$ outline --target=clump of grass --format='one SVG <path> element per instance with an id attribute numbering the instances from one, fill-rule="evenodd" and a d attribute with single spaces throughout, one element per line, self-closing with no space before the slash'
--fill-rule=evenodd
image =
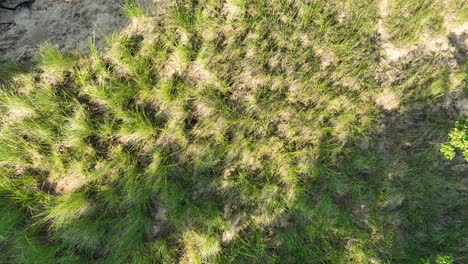
<path id="1" fill-rule="evenodd" d="M 12 77 L 17 74 L 22 72 L 19 66 L 14 63 L 13 61 L 6 59 L 1 59 L 0 57 L 0 84 L 7 81 Z"/>
<path id="2" fill-rule="evenodd" d="M 73 63 L 77 56 L 73 54 L 65 54 L 61 52 L 55 47 L 49 44 L 44 46 L 39 50 L 37 54 L 39 63 L 38 65 L 41 69 L 46 70 L 62 70 L 66 69 Z"/>
<path id="3" fill-rule="evenodd" d="M 388 11 L 389 15 L 385 18 L 385 24 L 389 31 L 391 39 L 395 44 L 401 44 L 417 42 L 424 33 L 428 33 L 434 36 L 445 31 L 445 27 L 446 23 L 462 23 L 466 21 L 467 17 L 467 12 L 466 3 L 462 0 L 456 0 L 442 1 L 438 0 L 434 1 L 425 0 L 421 1 L 412 1 L 392 0 L 388 2 Z"/>
<path id="4" fill-rule="evenodd" d="M 443 29 L 443 17 L 441 13 L 443 9 L 443 3 L 440 1 L 401 1 L 397 0 L 392 2 L 392 6 L 390 8 L 391 14 L 387 19 L 386 23 L 392 36 L 392 40 L 397 43 L 406 42 L 416 42 L 422 33 L 427 30 L 433 32 L 441 32 Z"/>
<path id="5" fill-rule="evenodd" d="M 122 6 L 122 8 L 126 15 L 131 18 L 141 17 L 141 16 L 145 15 L 145 12 L 142 5 L 139 1 L 130 0 L 126 0 Z"/>

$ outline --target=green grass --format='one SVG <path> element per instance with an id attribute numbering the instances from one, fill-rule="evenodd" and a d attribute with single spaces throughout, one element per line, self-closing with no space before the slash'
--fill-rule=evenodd
<path id="1" fill-rule="evenodd" d="M 176 1 L 155 18 L 132 1 L 123 6 L 134 22 L 127 31 L 110 36 L 108 50 L 99 53 L 91 43 L 89 55 L 63 54 L 53 47 L 40 49 L 36 70 L 26 73 L 9 74 L 0 90 L 0 253 L 4 263 L 449 263 L 466 263 L 466 183 L 463 179 L 464 160 L 446 161 L 439 150 L 458 116 L 442 103 L 446 98 L 466 87 L 466 65 L 453 65 L 446 54 L 414 54 L 389 66 L 381 63 L 380 44 L 376 40 L 379 16 L 377 3 L 365 0 L 341 1 L 204 1 Z M 398 103 L 398 109 L 385 111 L 378 99 L 389 92 Z"/>
<path id="2" fill-rule="evenodd" d="M 418 41 L 423 33 L 427 33 L 433 36 L 446 31 L 446 23 L 455 24 L 462 24 L 468 20 L 468 4 L 466 0 L 450 0 L 446 1 L 440 0 L 425 0 L 417 1 L 395 0 L 388 0 L 388 16 L 384 18 L 385 24 L 389 31 L 390 35 L 392 41 L 398 44 L 415 42 Z"/>
<path id="3" fill-rule="evenodd" d="M 0 84 L 8 80 L 16 74 L 22 72 L 20 67 L 15 64 L 12 60 L 6 59 L 1 59 L 0 57 Z"/>

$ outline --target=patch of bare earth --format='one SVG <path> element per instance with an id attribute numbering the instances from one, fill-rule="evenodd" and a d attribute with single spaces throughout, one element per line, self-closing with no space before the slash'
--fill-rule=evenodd
<path id="1" fill-rule="evenodd" d="M 393 111 L 399 108 L 400 103 L 400 99 L 398 95 L 394 92 L 387 88 L 377 97 L 376 101 L 377 105 L 378 105 L 387 111 Z"/>
<path id="2" fill-rule="evenodd" d="M 105 36 L 113 31 L 123 27 L 129 22 L 120 6 L 124 0 L 64 0 L 60 1 L 52 0 L 36 0 L 32 3 L 31 8 L 23 7 L 13 11 L 0 8 L 0 57 L 8 57 L 24 65 L 29 65 L 34 59 L 34 54 L 38 47 L 46 43 L 51 43 L 62 51 L 76 48 L 81 52 L 86 52 L 90 39 L 94 40 L 98 48 L 103 46 L 105 42 Z M 24 0 L 0 0 L 4 6 L 14 6 Z"/>
<path id="3" fill-rule="evenodd" d="M 86 183 L 86 177 L 80 174 L 76 173 L 70 173 L 70 174 L 62 178 L 54 180 L 49 180 L 48 184 L 53 187 L 54 192 L 58 194 L 64 194 L 71 193 L 75 191 L 81 187 Z"/>
<path id="4" fill-rule="evenodd" d="M 377 30 L 380 35 L 381 39 L 381 46 L 383 53 L 385 59 L 391 61 L 395 61 L 402 57 L 407 56 L 411 52 L 411 48 L 400 47 L 396 47 L 391 41 L 390 35 L 387 29 L 384 24 L 385 18 L 389 16 L 388 11 L 389 5 L 388 0 L 381 0 L 379 3 L 379 10 L 381 17 L 378 22 Z"/>
<path id="5" fill-rule="evenodd" d="M 161 235 L 166 231 L 165 228 L 167 227 L 168 219 L 168 211 L 166 208 L 160 207 L 159 203 L 153 202 L 152 209 L 152 222 L 147 239 L 152 240 Z"/>
<path id="6" fill-rule="evenodd" d="M 439 34 L 430 34 L 426 32 L 421 35 L 418 42 L 408 45 L 404 45 L 398 46 L 392 43 L 390 34 L 385 26 L 384 21 L 387 16 L 388 18 L 391 0 L 380 0 L 378 6 L 381 17 L 378 23 L 377 30 L 380 36 L 382 53 L 383 57 L 380 67 L 384 75 L 382 80 L 383 90 L 376 98 L 376 104 L 388 112 L 394 112 L 400 109 L 400 95 L 396 94 L 388 88 L 388 85 L 398 78 L 398 74 L 392 70 L 394 65 L 402 61 L 406 61 L 412 57 L 427 54 L 439 54 L 446 58 L 444 62 L 452 68 L 456 68 L 466 62 L 468 57 L 468 22 L 461 23 L 457 22 L 455 15 L 447 11 L 444 15 L 444 23 L 445 33 Z M 461 116 L 468 116 L 467 98 L 460 92 L 455 92 L 444 97 L 444 104 L 448 106 L 443 109 L 451 109 L 457 112 L 450 114 Z M 454 82 L 455 91 L 459 91 L 461 86 L 459 82 Z"/>
<path id="7" fill-rule="evenodd" d="M 313 49 L 320 58 L 321 62 L 321 66 L 325 68 L 333 64 L 337 61 L 335 54 L 329 49 L 323 48 L 318 46 Z"/>

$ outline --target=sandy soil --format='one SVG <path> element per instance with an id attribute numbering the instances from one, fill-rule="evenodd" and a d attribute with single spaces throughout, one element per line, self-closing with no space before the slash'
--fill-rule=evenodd
<path id="1" fill-rule="evenodd" d="M 377 31 L 380 36 L 380 41 L 383 57 L 381 63 L 381 67 L 386 71 L 390 72 L 393 65 L 413 56 L 418 56 L 418 54 L 429 54 L 433 53 L 442 54 L 447 57 L 447 64 L 456 67 L 465 63 L 468 59 L 468 22 L 458 24 L 454 22 L 456 20 L 453 14 L 447 13 L 444 14 L 444 22 L 445 32 L 435 35 L 424 32 L 418 41 L 415 43 L 398 46 L 392 43 L 390 34 L 384 24 L 385 18 L 389 16 L 389 5 L 392 0 L 379 0 L 378 5 L 381 18 L 378 20 Z M 468 117 L 468 98 L 459 91 L 448 95 L 444 98 L 445 110 L 449 111 L 455 110 L 458 116 Z M 376 103 L 389 113 L 399 109 L 400 101 L 399 95 L 386 88 L 376 99 Z M 394 76 L 385 76 L 384 87 L 387 82 L 393 82 Z M 384 122 L 387 122 L 389 118 L 385 118 Z"/>
<path id="2" fill-rule="evenodd" d="M 387 29 L 384 25 L 383 21 L 389 14 L 388 12 L 389 0 L 381 0 L 378 5 L 381 17 L 377 29 L 380 35 L 382 43 L 382 49 L 385 60 L 393 62 L 405 57 L 409 56 L 409 54 L 418 50 L 422 50 L 426 52 L 451 52 L 459 62 L 462 63 L 467 60 L 468 56 L 467 52 L 468 40 L 468 22 L 461 24 L 455 24 L 453 14 L 444 14 L 444 26 L 447 30 L 447 34 L 433 35 L 426 33 L 423 34 L 418 42 L 409 45 L 397 46 L 392 43 L 390 39 L 390 35 Z"/>
<path id="3" fill-rule="evenodd" d="M 9 57 L 24 65 L 28 65 L 34 61 L 34 52 L 41 45 L 48 42 L 53 44 L 63 51 L 76 47 L 81 52 L 85 52 L 87 44 L 90 38 L 94 38 L 98 47 L 102 47 L 105 42 L 105 36 L 113 31 L 124 27 L 128 24 L 128 20 L 122 13 L 120 5 L 124 0 L 34 0 L 30 9 L 25 7 L 13 11 L 0 9 L 0 57 Z M 4 6 L 13 6 L 25 0 L 0 0 Z"/>

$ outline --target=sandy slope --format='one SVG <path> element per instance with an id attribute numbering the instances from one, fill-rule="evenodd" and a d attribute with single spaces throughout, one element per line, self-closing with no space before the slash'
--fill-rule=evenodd
<path id="1" fill-rule="evenodd" d="M 127 21 L 119 6 L 123 0 L 35 0 L 31 9 L 23 8 L 13 11 L 0 9 L 0 57 L 10 57 L 23 64 L 28 64 L 33 60 L 34 51 L 42 44 L 48 42 L 52 43 L 62 50 L 77 47 L 80 51 L 84 50 L 86 43 L 90 37 L 94 37 L 98 46 L 103 46 L 105 35 L 126 25 Z M 24 0 L 0 0 L 1 3 L 6 6 L 12 6 Z"/>

